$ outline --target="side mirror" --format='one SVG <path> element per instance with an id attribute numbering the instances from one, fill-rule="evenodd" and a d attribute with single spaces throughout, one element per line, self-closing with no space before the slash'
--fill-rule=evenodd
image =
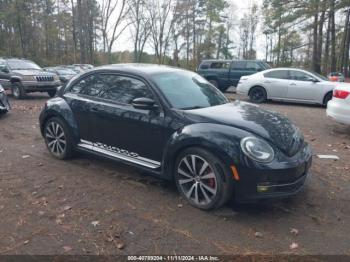
<path id="1" fill-rule="evenodd" d="M 136 109 L 147 110 L 151 110 L 157 108 L 157 106 L 154 100 L 149 98 L 141 97 L 142 98 L 137 98 L 132 101 L 132 106 Z"/>

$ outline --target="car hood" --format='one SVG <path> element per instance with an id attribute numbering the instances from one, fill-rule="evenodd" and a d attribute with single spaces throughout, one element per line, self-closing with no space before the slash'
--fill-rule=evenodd
<path id="1" fill-rule="evenodd" d="M 13 70 L 11 71 L 17 75 L 28 76 L 54 76 L 55 74 L 39 70 L 32 70 L 24 69 L 26 70 L 22 69 L 24 70 Z"/>
<path id="2" fill-rule="evenodd" d="M 287 118 L 275 112 L 263 109 L 255 105 L 248 103 L 237 101 L 235 102 L 217 106 L 200 109 L 184 111 L 186 116 L 195 122 L 208 122 L 231 126 L 237 128 L 247 131 L 263 138 L 279 148 L 281 150 L 288 156 L 292 156 L 296 154 L 304 144 L 304 140 L 303 136 L 297 127 Z"/>

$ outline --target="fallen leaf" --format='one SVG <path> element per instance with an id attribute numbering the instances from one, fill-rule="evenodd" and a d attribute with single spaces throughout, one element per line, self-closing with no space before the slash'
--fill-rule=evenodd
<path id="1" fill-rule="evenodd" d="M 23 155 L 22 158 L 25 159 L 30 157 L 30 155 Z"/>
<path id="2" fill-rule="evenodd" d="M 294 235 L 298 235 L 299 234 L 299 230 L 295 228 L 291 228 L 290 231 L 290 233 Z"/>
<path id="3" fill-rule="evenodd" d="M 72 250 L 73 249 L 69 246 L 64 246 L 63 248 L 65 252 L 68 252 Z"/>
<path id="4" fill-rule="evenodd" d="M 262 236 L 264 235 L 260 232 L 255 232 L 254 236 L 255 234 L 255 237 L 260 238 L 264 237 Z"/>
<path id="5" fill-rule="evenodd" d="M 178 207 L 181 208 L 184 206 L 182 204 L 178 204 Z"/>
<path id="6" fill-rule="evenodd" d="M 99 226 L 99 221 L 92 221 L 91 223 L 95 228 L 98 224 Z"/>
<path id="7" fill-rule="evenodd" d="M 294 242 L 290 245 L 290 249 L 294 250 L 292 249 L 296 249 L 300 246 L 296 243 Z"/>
<path id="8" fill-rule="evenodd" d="M 71 210 L 73 208 L 71 206 L 67 205 L 68 206 L 64 206 L 63 209 L 65 211 Z"/>
<path id="9" fill-rule="evenodd" d="M 27 240 L 23 242 L 25 243 L 23 244 L 27 245 L 29 242 L 29 240 Z"/>
<path id="10" fill-rule="evenodd" d="M 123 249 L 124 248 L 124 244 L 120 242 L 121 243 L 119 243 L 116 245 L 118 249 Z"/>

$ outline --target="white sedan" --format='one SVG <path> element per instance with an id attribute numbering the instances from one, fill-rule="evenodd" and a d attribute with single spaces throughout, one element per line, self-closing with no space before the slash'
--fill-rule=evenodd
<path id="1" fill-rule="evenodd" d="M 237 87 L 237 93 L 243 95 L 248 96 L 253 103 L 262 103 L 269 99 L 274 100 L 305 103 L 326 105 L 332 98 L 332 94 L 333 90 L 339 83 L 327 81 L 328 79 L 316 73 L 312 73 L 304 70 L 291 68 L 277 68 L 263 71 L 249 76 L 242 76 Z"/>
<path id="2" fill-rule="evenodd" d="M 341 84 L 343 85 L 339 85 L 334 89 L 333 96 L 332 100 L 328 102 L 327 109 L 327 115 L 331 117 L 337 121 L 337 122 L 345 124 L 350 125 L 350 84 Z"/>

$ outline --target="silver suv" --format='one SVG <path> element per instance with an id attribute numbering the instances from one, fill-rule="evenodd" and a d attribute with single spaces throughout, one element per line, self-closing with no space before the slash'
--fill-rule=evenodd
<path id="1" fill-rule="evenodd" d="M 59 78 L 56 74 L 46 72 L 39 66 L 30 60 L 14 58 L 8 58 L 6 59 L 0 58 L 0 83 L 5 89 L 11 89 L 12 93 L 15 98 L 20 99 L 25 97 L 26 93 L 35 92 L 47 92 L 50 97 L 56 96 L 57 87 L 61 85 Z"/>

